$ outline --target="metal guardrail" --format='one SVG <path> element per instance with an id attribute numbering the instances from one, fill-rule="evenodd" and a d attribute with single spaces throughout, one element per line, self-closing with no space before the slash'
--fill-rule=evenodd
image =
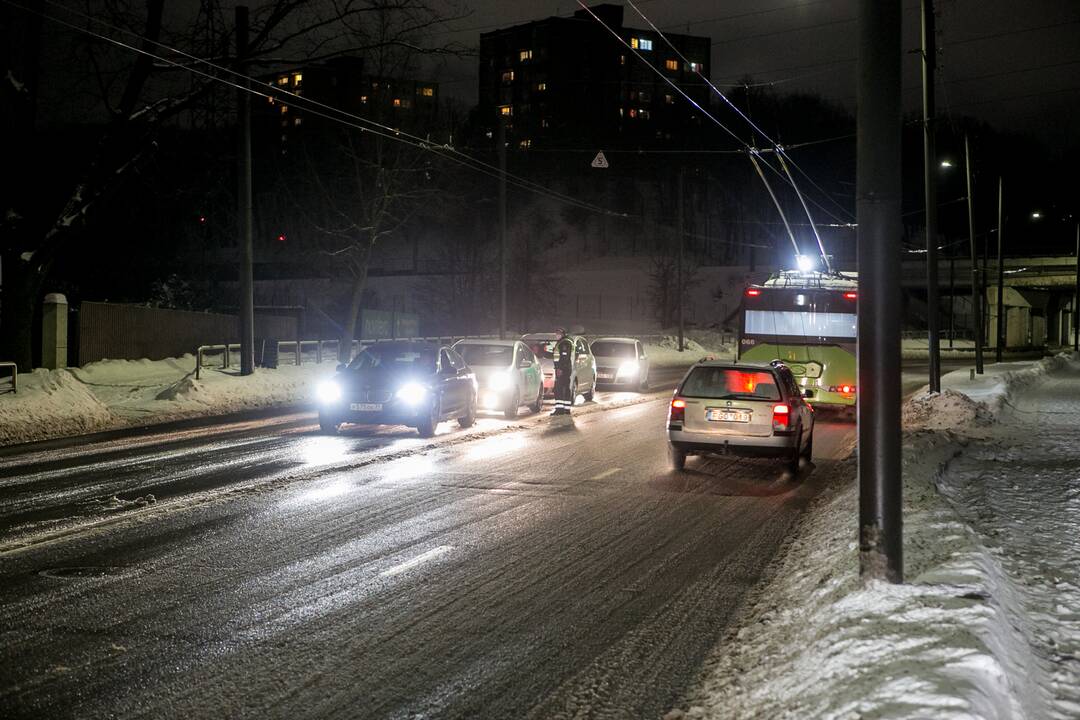
<path id="1" fill-rule="evenodd" d="M 0 361 L 0 368 L 11 368 L 12 371 L 10 383 L 12 388 L 10 391 L 17 394 L 18 376 L 18 368 L 16 362 Z"/>

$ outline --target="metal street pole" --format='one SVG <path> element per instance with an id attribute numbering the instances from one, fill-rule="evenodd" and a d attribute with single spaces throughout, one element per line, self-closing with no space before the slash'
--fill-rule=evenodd
<path id="1" fill-rule="evenodd" d="M 677 228 L 677 287 L 678 329 L 678 344 L 679 352 L 684 351 L 684 290 L 683 286 L 684 264 L 684 230 L 685 226 L 684 209 L 684 182 L 685 168 L 680 166 L 677 185 L 678 191 L 677 205 L 678 209 Z"/>
<path id="2" fill-rule="evenodd" d="M 498 149 L 498 160 L 500 176 L 499 187 L 499 227 L 500 249 L 500 312 L 499 339 L 505 339 L 507 328 L 507 250 L 508 245 L 507 230 L 507 197 L 506 174 L 507 159 L 506 154 L 506 120 L 500 108 L 498 112 L 498 131 L 497 135 Z"/>
<path id="3" fill-rule="evenodd" d="M 929 348 L 929 388 L 931 392 L 940 392 L 940 351 L 937 228 L 936 174 L 937 170 L 936 158 L 934 73 L 936 62 L 934 12 L 932 0 L 922 0 L 922 59 L 925 198 L 927 266 L 927 317 Z"/>
<path id="4" fill-rule="evenodd" d="M 863 578 L 902 582 L 902 560 L 900 382 L 900 313 L 901 223 L 901 0 L 860 0 L 858 21 L 857 132 L 857 261 L 860 283 L 857 354 L 859 398 L 857 406 L 858 448 L 860 573 Z"/>
<path id="5" fill-rule="evenodd" d="M 1076 276 L 1074 293 L 1072 318 L 1073 322 L 1073 346 L 1074 352 L 1080 351 L 1080 224 L 1078 224 L 1076 231 L 1077 238 L 1076 247 Z"/>
<path id="6" fill-rule="evenodd" d="M 955 254 L 950 254 L 949 263 L 949 280 L 950 284 L 949 307 L 949 348 L 952 349 L 954 345 L 955 327 Z"/>
<path id="7" fill-rule="evenodd" d="M 968 137 L 965 133 L 964 143 L 967 201 L 971 267 L 972 305 L 972 313 L 973 335 L 975 342 L 976 374 L 983 374 L 984 370 L 982 347 L 983 332 L 982 323 L 982 306 L 980 300 L 981 289 L 979 279 L 979 269 L 974 224 L 971 163 L 969 141 Z"/>
<path id="8" fill-rule="evenodd" d="M 236 67 L 240 78 L 237 92 L 238 114 L 238 218 L 240 261 L 239 271 L 240 311 L 239 323 L 241 354 L 241 375 L 250 375 L 254 373 L 254 311 L 253 288 L 253 220 L 250 83 L 246 78 L 246 66 L 245 57 L 248 50 L 249 14 L 247 6 L 235 6 L 236 35 Z"/>
<path id="9" fill-rule="evenodd" d="M 1005 341 L 1004 309 L 1003 260 L 1003 250 L 1005 235 L 1004 192 L 1003 177 L 999 177 L 998 218 L 997 287 L 997 294 L 996 311 L 997 315 L 996 328 L 996 342 L 995 363 L 1001 363 L 1003 358 L 1003 352 Z"/>

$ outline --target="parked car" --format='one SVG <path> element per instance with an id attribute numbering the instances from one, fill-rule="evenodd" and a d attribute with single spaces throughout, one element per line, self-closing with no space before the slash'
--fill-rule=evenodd
<path id="1" fill-rule="evenodd" d="M 633 338 L 617 337 L 606 337 L 593 340 L 590 348 L 596 362 L 598 384 L 607 386 L 632 388 L 641 391 L 648 391 L 649 358 L 641 341 Z"/>
<path id="2" fill-rule="evenodd" d="M 433 437 L 440 422 L 456 418 L 462 429 L 475 423 L 477 396 L 477 378 L 458 353 L 449 347 L 430 342 L 403 340 L 365 346 L 348 365 L 339 365 L 335 376 L 317 386 L 320 428 L 327 433 L 336 433 L 343 423 L 370 425 L 402 424 L 416 427 L 422 437 Z"/>
<path id="3" fill-rule="evenodd" d="M 734 363 L 727 361 L 701 361 L 689 369 L 677 388 L 670 405 L 667 426 L 671 464 L 677 471 L 684 468 L 687 456 L 692 454 L 729 453 L 747 456 L 768 456 L 784 459 L 796 478 L 800 457 L 811 459 L 813 448 L 814 411 L 805 400 L 789 368 L 779 361 L 768 363 Z"/>
<path id="4" fill-rule="evenodd" d="M 584 337 L 576 335 L 568 335 L 574 346 L 572 361 L 573 366 L 571 384 L 575 396 L 581 394 L 588 402 L 594 398 L 596 387 L 596 362 Z M 558 336 L 553 333 L 535 333 L 523 335 L 522 339 L 539 359 L 544 373 L 544 397 L 554 397 L 554 385 L 555 377 L 552 351 Z"/>
<path id="5" fill-rule="evenodd" d="M 539 412 L 543 406 L 543 377 L 540 361 L 522 340 L 462 339 L 453 346 L 476 375 L 479 388 L 479 408 L 502 411 L 508 419 L 516 417 L 520 406 L 525 404 L 534 412 Z"/>

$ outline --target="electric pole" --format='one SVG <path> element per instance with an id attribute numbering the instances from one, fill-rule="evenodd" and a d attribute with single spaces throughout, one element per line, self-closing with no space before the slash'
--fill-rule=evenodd
<path id="1" fill-rule="evenodd" d="M 998 218 L 997 286 L 996 318 L 996 342 L 995 363 L 1001 363 L 1003 358 L 1003 351 L 1005 342 L 1004 291 L 1003 248 L 1005 236 L 1004 188 L 1003 177 L 999 177 Z"/>
<path id="2" fill-rule="evenodd" d="M 923 100 L 924 158 L 927 277 L 927 313 L 929 360 L 929 388 L 931 392 L 940 392 L 940 351 L 937 228 L 936 174 L 937 170 L 936 158 L 934 73 L 936 64 L 935 30 L 933 0 L 922 0 L 922 61 Z"/>
<path id="3" fill-rule="evenodd" d="M 982 323 L 982 306 L 980 300 L 981 289 L 980 285 L 978 256 L 975 237 L 970 149 L 968 136 L 965 134 L 964 142 L 967 201 L 971 267 L 972 305 L 972 322 L 975 345 L 976 373 L 982 375 L 984 371 L 982 347 L 983 332 Z"/>
<path id="4" fill-rule="evenodd" d="M 1073 322 L 1073 344 L 1074 352 L 1080 351 L 1080 224 L 1078 224 L 1076 230 L 1077 239 L 1076 244 L 1076 276 L 1074 292 L 1072 320 Z"/>
<path id="5" fill-rule="evenodd" d="M 250 82 L 247 78 L 247 64 L 245 59 L 248 51 L 249 17 L 248 6 L 235 6 L 236 40 L 236 67 L 239 74 L 237 95 L 238 111 L 238 212 L 240 263 L 239 271 L 240 311 L 239 319 L 241 355 L 241 376 L 254 374 L 254 310 L 253 287 L 253 220 L 251 130 Z"/>
<path id="6" fill-rule="evenodd" d="M 497 139 L 498 143 L 499 185 L 499 228 L 500 250 L 500 312 L 499 339 L 505 339 L 507 328 L 507 248 L 508 244 L 507 233 L 507 202 L 506 169 L 507 164 L 506 149 L 506 118 L 499 108 Z"/>
<path id="7" fill-rule="evenodd" d="M 860 574 L 863 578 L 903 582 L 901 497 L 902 493 L 900 405 L 900 325 L 901 211 L 901 0 L 860 0 L 858 21 L 857 122 L 857 260 L 859 276 L 858 348 L 857 352 L 859 400 L 857 404 Z"/>
<path id="8" fill-rule="evenodd" d="M 679 353 L 684 351 L 684 289 L 683 285 L 684 267 L 684 182 L 685 170 L 684 166 L 680 166 L 677 187 L 678 191 L 677 206 L 678 210 L 677 215 L 677 297 L 678 319 L 678 343 Z"/>

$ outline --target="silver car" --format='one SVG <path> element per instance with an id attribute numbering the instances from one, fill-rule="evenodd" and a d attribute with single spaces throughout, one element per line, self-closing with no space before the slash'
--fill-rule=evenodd
<path id="1" fill-rule="evenodd" d="M 634 389 L 643 392 L 648 390 L 649 360 L 644 345 L 638 339 L 621 337 L 605 337 L 592 340 L 590 349 L 596 361 L 598 384 L 606 386 Z"/>
<path id="2" fill-rule="evenodd" d="M 526 404 L 534 413 L 542 410 L 544 393 L 542 370 L 539 360 L 525 343 L 519 340 L 475 339 L 462 339 L 453 346 L 477 377 L 479 388 L 478 406 L 482 409 L 502 411 L 508 419 L 517 417 L 520 405 Z"/>
<path id="3" fill-rule="evenodd" d="M 567 336 L 573 343 L 571 387 L 574 391 L 574 396 L 583 395 L 587 402 L 594 399 L 597 382 L 596 362 L 584 337 L 575 335 Z M 552 351 L 558 336 L 553 333 L 535 333 L 522 336 L 523 340 L 540 360 L 543 369 L 545 397 L 553 397 L 555 377 Z"/>
<path id="4" fill-rule="evenodd" d="M 733 363 L 729 361 L 702 361 L 692 367 L 677 387 L 669 408 L 667 427 L 671 464 L 677 470 L 682 470 L 689 454 L 731 453 L 736 455 L 776 457 L 784 460 L 796 478 L 800 458 L 811 459 L 813 445 L 814 411 L 805 400 L 788 367 L 778 361 L 771 363 Z"/>

